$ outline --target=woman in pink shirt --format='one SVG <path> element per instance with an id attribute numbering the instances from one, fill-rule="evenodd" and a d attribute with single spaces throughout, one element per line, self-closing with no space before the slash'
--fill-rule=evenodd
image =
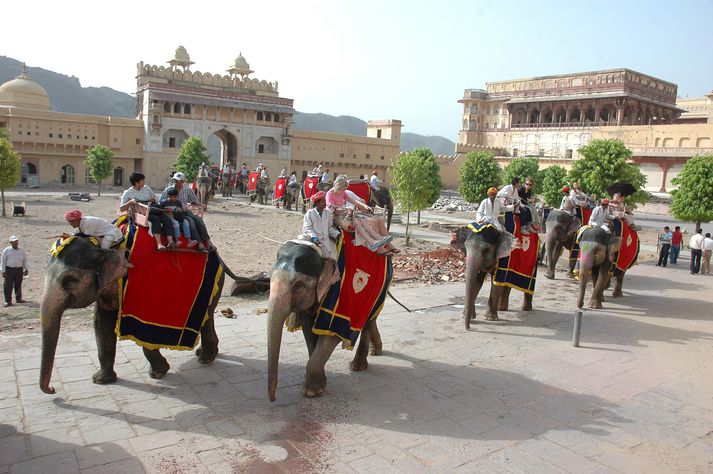
<path id="1" fill-rule="evenodd" d="M 341 175 L 335 179 L 332 189 L 327 192 L 326 197 L 327 206 L 333 209 L 343 207 L 349 202 L 362 211 L 355 213 L 355 237 L 354 241 L 355 245 L 363 245 L 380 254 L 390 254 L 399 252 L 390 243 L 394 238 L 389 235 L 383 220 L 373 215 L 373 210 L 366 204 L 350 197 L 346 192 L 348 186 L 348 182 L 345 176 Z"/>

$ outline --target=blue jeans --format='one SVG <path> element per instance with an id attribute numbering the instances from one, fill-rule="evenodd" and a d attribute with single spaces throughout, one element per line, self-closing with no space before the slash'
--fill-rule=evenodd
<path id="1" fill-rule="evenodd" d="M 173 233 L 177 241 L 180 237 L 182 227 L 184 235 L 187 240 L 191 240 L 191 236 L 190 227 L 187 219 L 184 218 L 180 223 L 175 218 L 171 218 L 172 223 L 173 227 Z"/>
<path id="2" fill-rule="evenodd" d="M 673 264 L 677 264 L 677 261 L 680 250 L 680 245 L 671 245 L 670 252 L 670 263 Z"/>

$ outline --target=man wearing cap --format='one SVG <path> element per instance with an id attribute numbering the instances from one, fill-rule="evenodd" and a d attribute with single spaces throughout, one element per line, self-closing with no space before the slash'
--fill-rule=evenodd
<path id="1" fill-rule="evenodd" d="M 311 241 L 320 248 L 321 253 L 324 258 L 337 259 L 337 254 L 336 244 L 329 238 L 337 238 L 340 233 L 333 225 L 333 221 L 332 212 L 326 208 L 326 192 L 320 191 L 311 196 L 312 208 L 304 215 L 302 234 L 299 239 Z"/>
<path id="2" fill-rule="evenodd" d="M 185 176 L 182 172 L 177 172 L 164 190 L 159 201 L 163 201 L 167 199 L 169 189 L 174 188 L 178 191 L 178 199 L 181 203 L 185 211 L 184 218 L 188 220 L 191 235 L 193 239 L 206 242 L 208 246 L 208 250 L 215 250 L 216 248 L 212 243 L 206 227 L 202 219 L 189 210 L 189 204 L 198 206 L 202 206 L 193 190 L 190 187 L 184 186 L 185 180 Z M 207 249 L 201 242 L 197 249 L 203 251 Z"/>
<path id="3" fill-rule="evenodd" d="M 480 224 L 489 223 L 493 224 L 499 231 L 504 231 L 503 227 L 500 223 L 498 217 L 501 210 L 506 212 L 514 210 L 514 204 L 503 205 L 501 200 L 497 199 L 498 191 L 496 187 L 490 187 L 487 192 L 488 197 L 481 202 L 476 213 L 476 222 Z"/>
<path id="4" fill-rule="evenodd" d="M 19 239 L 15 236 L 11 236 L 9 240 L 11 245 L 4 249 L 0 258 L 0 272 L 4 280 L 4 292 L 5 302 L 3 306 L 7 307 L 12 305 L 12 299 L 11 299 L 13 288 L 15 292 L 16 302 L 21 303 L 26 302 L 22 298 L 22 284 L 23 276 L 28 276 L 27 258 L 24 249 L 19 249 Z"/>
<path id="5" fill-rule="evenodd" d="M 616 218 L 610 213 L 609 206 L 610 202 L 609 199 L 603 198 L 600 205 L 595 207 L 592 211 L 588 224 L 590 226 L 600 226 L 608 233 L 612 233 L 609 224 Z"/>
<path id="6" fill-rule="evenodd" d="M 123 240 L 123 235 L 118 228 L 105 220 L 101 218 L 92 216 L 83 216 L 80 210 L 76 209 L 64 213 L 64 219 L 76 230 L 74 234 L 92 236 L 100 239 L 100 246 L 104 249 L 108 249 L 117 244 Z"/>

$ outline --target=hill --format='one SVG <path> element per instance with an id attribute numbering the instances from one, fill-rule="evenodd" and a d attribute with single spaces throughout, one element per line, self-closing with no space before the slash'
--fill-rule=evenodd
<path id="1" fill-rule="evenodd" d="M 40 68 L 28 67 L 27 72 L 34 80 L 46 90 L 49 96 L 52 110 L 62 112 L 123 117 L 136 117 L 134 96 L 106 87 L 81 87 L 80 79 Z M 296 129 L 366 136 L 367 122 L 351 116 L 335 116 L 318 113 L 303 113 L 296 111 L 294 118 L 294 128 Z M 421 147 L 428 147 L 436 154 L 453 154 L 455 143 L 441 136 L 427 136 L 411 133 L 402 133 L 401 150 L 406 151 Z M 0 55 L 0 84 L 13 79 L 21 73 L 22 62 Z"/>

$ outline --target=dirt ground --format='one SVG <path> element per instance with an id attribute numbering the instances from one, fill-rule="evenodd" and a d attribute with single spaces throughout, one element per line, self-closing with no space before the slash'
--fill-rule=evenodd
<path id="1" fill-rule="evenodd" d="M 64 212 L 78 207 L 85 215 L 94 215 L 110 220 L 116 216 L 117 202 L 116 193 L 107 193 L 88 202 L 71 201 L 67 195 L 47 195 L 23 198 L 27 205 L 27 217 L 0 218 L 0 235 L 4 242 L 11 234 L 20 237 L 20 246 L 28 253 L 29 273 L 23 284 L 23 295 L 27 303 L 0 309 L 0 333 L 12 333 L 38 331 L 39 309 L 43 290 L 44 272 L 49 260 L 49 248 L 58 235 L 72 231 L 63 218 Z M 268 273 L 281 242 L 295 237 L 301 230 L 303 214 L 269 206 L 249 205 L 241 199 L 235 200 L 218 197 L 210 205 L 206 225 L 224 261 L 237 275 L 249 277 L 261 273 Z M 459 253 L 446 246 L 427 241 L 412 239 L 410 247 L 405 249 L 403 239 L 396 237 L 393 243 L 404 252 L 394 257 L 395 284 L 413 285 L 463 281 L 464 265 Z M 63 330 L 73 327 L 87 327 L 91 325 L 91 308 L 67 311 L 63 320 Z M 227 280 L 219 309 L 239 304 L 238 298 L 229 296 L 232 285 Z M 643 244 L 655 245 L 656 232 L 644 229 L 640 234 Z M 472 218 L 472 213 L 444 213 L 444 220 L 451 217 Z M 653 259 L 652 252 L 641 251 L 640 260 Z M 257 301 L 265 300 L 265 295 L 240 296 Z"/>

